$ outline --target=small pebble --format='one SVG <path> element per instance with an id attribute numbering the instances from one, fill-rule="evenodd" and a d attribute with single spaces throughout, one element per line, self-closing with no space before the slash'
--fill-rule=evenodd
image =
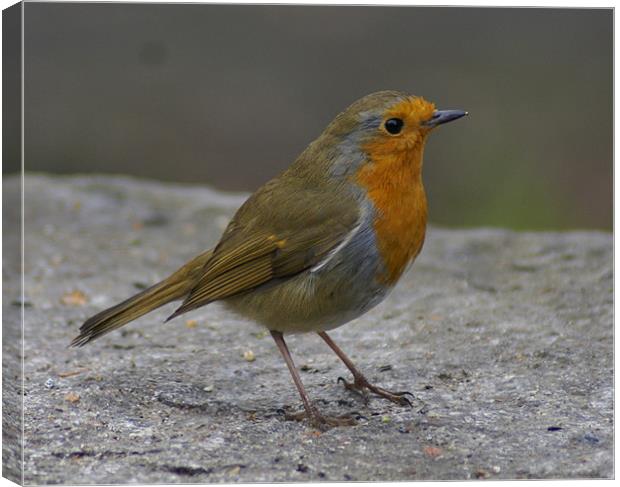
<path id="1" fill-rule="evenodd" d="M 45 387 L 49 389 L 51 389 L 55 387 L 56 386 L 56 382 L 52 378 L 48 378 L 45 383 Z"/>
<path id="2" fill-rule="evenodd" d="M 443 450 L 441 448 L 433 446 L 428 446 L 423 448 L 423 451 L 425 455 L 433 459 L 439 457 L 443 454 Z"/>
<path id="3" fill-rule="evenodd" d="M 583 438 L 583 439 L 589 443 L 594 444 L 598 443 L 599 441 L 599 439 L 598 438 L 594 436 L 589 434 L 585 434 Z"/>
<path id="4" fill-rule="evenodd" d="M 69 392 L 69 393 L 65 395 L 64 399 L 69 402 L 74 403 L 74 404 L 80 401 L 80 397 L 77 393 L 73 392 Z"/>
<path id="5" fill-rule="evenodd" d="M 72 306 L 81 306 L 86 305 L 87 301 L 86 295 L 82 292 L 78 290 L 74 290 L 74 291 L 66 293 L 62 296 L 60 300 L 61 304 Z"/>
<path id="6" fill-rule="evenodd" d="M 480 468 L 475 471 L 475 475 L 477 479 L 485 479 L 490 477 L 490 473 L 487 471 L 481 468 Z"/>

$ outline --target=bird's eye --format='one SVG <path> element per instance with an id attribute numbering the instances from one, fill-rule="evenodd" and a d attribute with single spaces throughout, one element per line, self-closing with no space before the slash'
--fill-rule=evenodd
<path id="1" fill-rule="evenodd" d="M 404 124 L 403 120 L 398 118 L 391 118 L 386 121 L 384 125 L 387 132 L 393 135 L 399 134 L 401 131 Z"/>

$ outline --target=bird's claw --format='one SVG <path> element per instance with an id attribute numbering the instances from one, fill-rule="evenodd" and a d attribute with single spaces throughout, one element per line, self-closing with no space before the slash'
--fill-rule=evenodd
<path id="1" fill-rule="evenodd" d="M 397 404 L 405 406 L 413 407 L 411 400 L 405 396 L 411 396 L 412 400 L 416 398 L 410 391 L 404 391 L 392 392 L 371 384 L 363 377 L 355 377 L 354 382 L 350 382 L 342 377 L 338 377 L 337 381 L 338 383 L 342 382 L 346 389 L 354 391 L 361 395 L 365 403 L 369 401 L 368 395 L 368 391 L 391 401 Z"/>
<path id="2" fill-rule="evenodd" d="M 342 377 L 338 377 L 337 381 L 338 383 L 342 382 L 346 390 L 350 390 L 358 394 L 362 399 L 364 404 L 367 405 L 370 399 L 367 389 L 358 385 L 354 382 L 350 382 Z"/>

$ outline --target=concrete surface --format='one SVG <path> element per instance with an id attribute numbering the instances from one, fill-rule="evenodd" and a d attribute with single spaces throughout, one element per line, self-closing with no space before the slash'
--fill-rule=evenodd
<path id="1" fill-rule="evenodd" d="M 288 341 L 309 392 L 323 411 L 334 414 L 357 412 L 358 426 L 336 428 L 320 434 L 304 423 L 285 420 L 283 411 L 301 409 L 299 397 L 273 341 L 257 326 L 241 321 L 216 304 L 164 324 L 172 304 L 80 350 L 66 348 L 85 318 L 166 275 L 193 255 L 214 244 L 243 195 L 229 195 L 194 186 L 172 185 L 110 177 L 52 177 L 27 174 L 25 217 L 25 393 L 24 481 L 29 484 L 154 483 L 199 483 L 252 481 L 302 481 L 557 478 L 609 478 L 613 476 L 613 399 L 612 234 L 591 232 L 555 233 L 518 233 L 492 229 L 454 230 L 431 228 L 422 255 L 388 299 L 364 317 L 333 332 L 332 336 L 377 385 L 410 390 L 417 397 L 413 408 L 403 408 L 374 397 L 366 404 L 335 381 L 347 370 L 316 335 L 293 336 Z M 5 375 L 19 360 L 19 262 L 5 251 L 4 273 Z M 5 376 L 5 476 L 19 478 L 19 376 Z M 5 207 L 19 209 L 19 179 L 4 178 Z M 17 232 L 5 236 L 5 248 L 16 248 Z"/>

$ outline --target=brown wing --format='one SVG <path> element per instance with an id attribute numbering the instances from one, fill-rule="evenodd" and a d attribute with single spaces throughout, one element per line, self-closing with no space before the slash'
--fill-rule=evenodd
<path id="1" fill-rule="evenodd" d="M 272 280 L 293 276 L 317 264 L 339 245 L 356 226 L 359 216 L 359 212 L 353 198 L 335 197 L 320 190 L 288 185 L 289 191 L 282 191 L 282 186 L 275 180 L 253 195 L 240 209 L 232 220 L 210 259 L 205 266 L 199 280 L 183 303 L 169 319 L 201 306 L 254 288 Z"/>

